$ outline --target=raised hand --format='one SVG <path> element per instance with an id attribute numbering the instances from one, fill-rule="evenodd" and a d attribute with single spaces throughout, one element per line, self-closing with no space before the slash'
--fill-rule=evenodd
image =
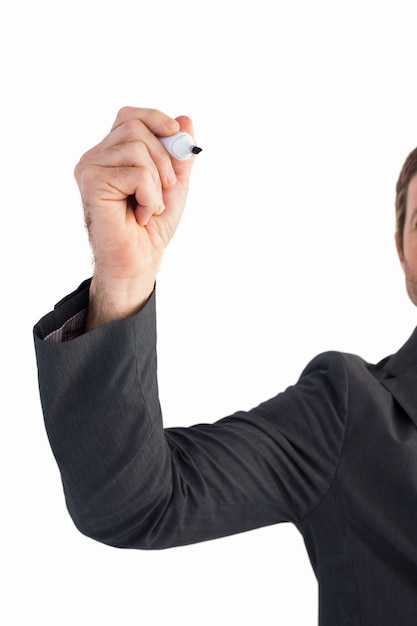
<path id="1" fill-rule="evenodd" d="M 193 134 L 191 119 L 184 116 L 174 119 L 154 109 L 126 107 L 120 110 L 110 133 L 96 146 L 84 154 L 75 168 L 75 177 L 81 193 L 89 236 L 94 258 L 94 274 L 90 289 L 90 300 L 87 331 L 110 321 L 131 315 L 143 306 L 152 291 L 158 269 L 165 249 L 175 232 L 184 209 L 194 157 L 186 161 L 172 159 L 156 136 L 169 136 L 181 130 Z"/>

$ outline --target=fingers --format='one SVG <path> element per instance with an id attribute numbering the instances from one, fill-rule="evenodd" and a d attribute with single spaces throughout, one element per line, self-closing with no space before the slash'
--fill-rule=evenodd
<path id="1" fill-rule="evenodd" d="M 119 129 L 122 135 L 138 132 L 142 138 L 147 144 L 151 155 L 154 159 L 160 173 L 162 185 L 175 183 L 175 178 L 179 175 L 184 183 L 184 178 L 189 177 L 193 163 L 193 158 L 184 163 L 171 158 L 158 140 L 158 136 L 164 137 L 169 136 L 181 130 L 186 132 L 193 136 L 193 127 L 191 119 L 186 116 L 180 116 L 174 119 L 155 109 L 124 107 L 119 112 L 113 125 L 109 139 L 115 130 Z M 114 134 L 114 141 L 119 138 L 119 134 Z"/>
<path id="2" fill-rule="evenodd" d="M 132 107 L 123 107 L 118 113 L 115 121 L 112 127 L 112 131 L 129 120 L 141 120 L 144 124 L 154 134 L 158 136 L 167 136 L 179 131 L 180 127 L 178 121 L 155 109 L 140 108 Z"/>
<path id="3" fill-rule="evenodd" d="M 143 160 L 147 161 L 150 156 L 163 186 L 170 185 L 176 182 L 176 175 L 169 156 L 158 139 L 140 119 L 130 119 L 115 127 L 99 145 L 89 151 L 84 156 L 93 160 L 98 158 L 108 166 L 114 165 L 137 166 Z"/>
<path id="4" fill-rule="evenodd" d="M 181 129 L 192 134 L 192 124 L 190 118 L 183 116 L 174 119 L 154 109 L 126 107 L 119 111 L 111 131 L 102 142 L 84 154 L 75 170 L 75 176 L 83 197 L 88 203 L 97 202 L 102 206 L 110 200 L 116 201 L 127 200 L 130 196 L 129 207 L 133 210 L 137 220 L 142 225 L 146 225 L 153 214 L 158 215 L 165 209 L 164 194 L 179 182 L 183 189 L 187 189 L 193 158 L 186 162 L 181 162 L 171 158 L 156 136 L 169 136 Z M 170 198 L 176 197 L 171 193 L 166 196 Z M 132 197 L 135 201 L 132 206 Z"/>

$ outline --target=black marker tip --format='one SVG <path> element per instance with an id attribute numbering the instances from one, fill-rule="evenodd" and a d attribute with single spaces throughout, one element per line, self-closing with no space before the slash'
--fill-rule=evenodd
<path id="1" fill-rule="evenodd" d="M 192 153 L 195 154 L 199 154 L 202 150 L 203 149 L 197 146 L 193 146 L 192 149 Z"/>

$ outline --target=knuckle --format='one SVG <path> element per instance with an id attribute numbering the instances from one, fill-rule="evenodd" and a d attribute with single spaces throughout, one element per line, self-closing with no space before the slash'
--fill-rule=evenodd
<path id="1" fill-rule="evenodd" d="M 77 180 L 81 178 L 85 170 L 89 167 L 88 158 L 88 153 L 84 153 L 81 157 L 76 165 L 74 169 L 74 175 Z"/>
<path id="2" fill-rule="evenodd" d="M 144 125 L 142 121 L 137 118 L 133 118 L 126 120 L 123 124 L 123 130 L 127 139 L 130 140 L 135 139 L 138 135 L 139 132 L 143 130 Z"/>
<path id="3" fill-rule="evenodd" d="M 129 106 L 122 106 L 118 112 L 117 117 L 123 119 L 124 119 L 130 116 L 133 110 L 133 107 Z"/>
<path id="4" fill-rule="evenodd" d="M 142 127 L 148 125 L 157 125 L 163 121 L 167 116 L 158 109 L 148 108 L 141 108 L 129 106 L 123 106 L 118 112 L 115 123 L 113 127 L 117 127 L 125 124 L 129 122 L 133 122 L 133 128 L 137 123 Z"/>
<path id="5" fill-rule="evenodd" d="M 74 170 L 74 175 L 80 190 L 82 194 L 88 193 L 97 186 L 98 174 L 97 167 L 91 166 L 87 166 L 80 162 L 76 166 Z"/>
<path id="6" fill-rule="evenodd" d="M 134 113 L 135 109 L 133 107 L 129 106 L 124 106 L 118 111 L 115 122 L 115 126 L 121 125 L 122 124 L 129 119 L 135 117 Z"/>
<path id="7" fill-rule="evenodd" d="M 85 168 L 87 168 L 89 164 L 89 160 L 91 156 L 93 150 L 89 150 L 83 154 L 80 158 L 74 169 L 74 175 L 77 180 L 81 175 Z"/>
<path id="8" fill-rule="evenodd" d="M 78 182 L 80 181 L 82 168 L 81 159 L 76 165 L 74 168 L 73 173 L 76 180 Z"/>

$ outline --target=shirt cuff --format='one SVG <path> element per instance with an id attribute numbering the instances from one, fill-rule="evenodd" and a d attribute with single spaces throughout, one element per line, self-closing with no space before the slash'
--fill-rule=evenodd
<path id="1" fill-rule="evenodd" d="M 59 328 L 49 333 L 43 340 L 54 343 L 58 343 L 70 341 L 78 337 L 84 333 L 87 314 L 87 309 L 85 308 L 74 315 L 70 318 Z"/>

